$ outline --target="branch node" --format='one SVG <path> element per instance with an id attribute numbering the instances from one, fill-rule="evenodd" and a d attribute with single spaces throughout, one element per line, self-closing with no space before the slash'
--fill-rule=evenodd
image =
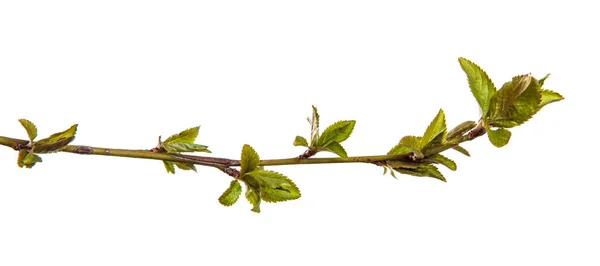
<path id="1" fill-rule="evenodd" d="M 234 168 L 226 167 L 225 169 L 224 167 L 222 171 L 228 175 L 236 179 L 239 179 L 240 171 Z"/>
<path id="2" fill-rule="evenodd" d="M 89 146 L 77 146 L 73 151 L 74 153 L 79 154 L 92 154 L 93 152 L 93 148 Z"/>

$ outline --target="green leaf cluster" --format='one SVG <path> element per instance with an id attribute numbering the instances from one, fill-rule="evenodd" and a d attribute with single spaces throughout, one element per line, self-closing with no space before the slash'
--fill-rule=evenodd
<path id="1" fill-rule="evenodd" d="M 260 212 L 260 205 L 262 201 L 269 202 L 279 202 L 297 199 L 301 196 L 299 189 L 291 180 L 284 175 L 277 172 L 266 170 L 259 166 L 260 160 L 259 156 L 253 148 L 247 144 L 243 146 L 240 161 L 240 173 L 238 177 L 230 183 L 229 188 L 220 196 L 219 201 L 223 206 L 231 206 L 237 201 L 242 191 L 240 181 L 244 183 L 246 187 L 245 197 L 253 207 L 251 210 L 258 213 Z"/>
<path id="2" fill-rule="evenodd" d="M 459 62 L 467 76 L 470 89 L 479 105 L 481 112 L 481 123 L 485 128 L 489 139 L 492 144 L 497 147 L 501 147 L 507 144 L 511 136 L 511 132 L 506 128 L 510 128 L 521 125 L 527 121 L 543 107 L 550 103 L 559 101 L 563 99 L 562 95 L 550 90 L 543 89 L 544 82 L 550 75 L 546 75 L 543 79 L 538 80 L 530 74 L 516 76 L 504 84 L 498 91 L 488 76 L 480 67 L 468 60 L 463 58 L 459 58 Z"/>
<path id="3" fill-rule="evenodd" d="M 393 170 L 390 172 L 395 178 L 394 171 L 407 175 L 432 177 L 444 181 L 446 180 L 434 164 L 440 164 L 445 166 L 452 170 L 456 170 L 456 164 L 450 159 L 438 153 L 451 148 L 460 149 L 458 150 L 469 155 L 464 148 L 460 147 L 458 144 L 462 135 L 474 127 L 474 122 L 470 121 L 461 124 L 455 128 L 448 132 L 447 130 L 444 111 L 440 109 L 437 114 L 426 129 L 422 136 L 406 136 L 400 139 L 399 143 L 388 152 L 388 155 L 405 155 L 413 160 L 408 162 L 403 160 L 387 161 L 384 166 L 384 175 L 388 169 Z"/>
<path id="4" fill-rule="evenodd" d="M 36 154 L 54 153 L 68 145 L 72 141 L 74 140 L 77 129 L 77 123 L 66 130 L 55 133 L 46 138 L 36 141 L 37 135 L 37 128 L 34 123 L 26 119 L 19 119 L 19 121 L 26 131 L 29 139 L 28 149 L 22 149 L 19 151 L 17 163 L 19 167 L 32 168 L 37 162 L 42 162 L 42 158 Z"/>
<path id="5" fill-rule="evenodd" d="M 205 152 L 210 153 L 207 146 L 194 143 L 198 135 L 199 131 L 199 126 L 184 130 L 177 134 L 172 135 L 162 142 L 159 136 L 159 141 L 158 150 L 162 152 L 178 154 L 184 152 Z M 191 170 L 196 172 L 196 168 L 194 164 L 190 163 L 163 161 L 163 163 L 168 173 L 175 173 L 175 166 L 182 170 Z"/>
<path id="6" fill-rule="evenodd" d="M 307 147 L 313 154 L 320 151 L 326 151 L 331 152 L 343 158 L 348 157 L 346 152 L 341 143 L 349 138 L 354 128 L 356 121 L 354 120 L 344 120 L 338 121 L 329 126 L 320 135 L 319 128 L 319 115 L 316 107 L 312 106 L 313 113 L 311 118 L 307 118 L 308 121 L 311 127 L 310 136 L 310 142 L 301 136 L 296 136 L 293 145 Z"/>

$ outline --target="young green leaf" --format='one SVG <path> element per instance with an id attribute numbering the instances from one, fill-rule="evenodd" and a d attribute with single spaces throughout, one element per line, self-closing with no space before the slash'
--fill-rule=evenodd
<path id="1" fill-rule="evenodd" d="M 195 127 L 189 128 L 177 134 L 172 135 L 166 139 L 163 143 L 163 145 L 167 143 L 193 143 L 197 137 L 198 135 L 200 126 Z"/>
<path id="2" fill-rule="evenodd" d="M 175 169 L 173 163 L 168 161 L 163 161 L 163 163 L 167 172 L 170 173 L 175 174 Z"/>
<path id="3" fill-rule="evenodd" d="M 242 177 L 247 173 L 251 172 L 257 168 L 260 160 L 259 156 L 256 152 L 250 145 L 246 144 L 243 147 L 241 155 L 240 166 L 240 176 Z"/>
<path id="4" fill-rule="evenodd" d="M 493 130 L 488 127 L 486 129 L 488 137 L 490 141 L 493 145 L 497 147 L 501 147 L 505 145 L 509 142 L 511 136 L 511 132 L 506 129 L 502 128 L 498 128 L 497 130 Z"/>
<path id="5" fill-rule="evenodd" d="M 348 139 L 352 132 L 354 128 L 356 121 L 352 120 L 343 120 L 334 123 L 325 129 L 319 138 L 318 143 L 318 147 L 327 147 L 331 142 L 335 142 L 340 143 Z"/>
<path id="6" fill-rule="evenodd" d="M 77 124 L 76 124 L 74 125 L 73 125 L 68 129 L 64 131 L 52 134 L 50 137 L 40 140 L 35 142 L 36 145 L 40 146 L 48 144 L 52 144 L 71 137 L 74 137 L 76 133 L 77 129 Z"/>
<path id="7" fill-rule="evenodd" d="M 33 141 L 37 136 L 37 127 L 30 121 L 26 119 L 19 119 L 19 121 L 21 124 L 25 129 L 28 135 L 31 144 Z"/>
<path id="8" fill-rule="evenodd" d="M 306 139 L 305 138 L 300 136 L 296 136 L 296 137 L 293 143 L 294 146 L 301 146 L 308 147 L 308 143 Z"/>
<path id="9" fill-rule="evenodd" d="M 312 119 L 308 119 L 310 124 L 311 124 L 311 133 L 310 135 L 311 139 L 310 146 L 312 147 L 316 147 L 319 137 L 319 115 L 315 106 L 311 106 L 313 110 Z"/>
<path id="10" fill-rule="evenodd" d="M 38 162 L 42 162 L 42 158 L 37 155 L 33 153 L 31 153 L 25 150 L 19 150 L 17 161 L 18 166 L 21 168 L 25 167 L 27 168 L 31 168 Z"/>
<path id="11" fill-rule="evenodd" d="M 465 155 L 465 156 L 470 157 L 470 153 L 467 150 L 460 146 L 456 146 L 454 147 L 453 148 L 453 149 Z"/>
<path id="12" fill-rule="evenodd" d="M 492 97 L 490 111 L 490 125 L 492 126 L 508 128 L 516 126 L 525 122 L 537 112 L 541 100 L 540 87 L 538 81 L 529 74 L 515 77 L 509 82 L 505 83 L 499 91 Z"/>
<path id="13" fill-rule="evenodd" d="M 399 143 L 390 150 L 387 154 L 388 155 L 392 155 L 409 154 L 414 150 L 408 147 L 403 144 Z"/>
<path id="14" fill-rule="evenodd" d="M 487 116 L 489 109 L 492 96 L 496 93 L 496 89 L 493 83 L 486 73 L 478 66 L 470 61 L 464 58 L 459 58 L 459 62 L 462 68 L 466 74 L 468 79 L 469 86 L 471 91 L 478 103 L 482 114 L 482 118 Z"/>
<path id="15" fill-rule="evenodd" d="M 225 206 L 231 206 L 236 203 L 242 191 L 242 188 L 238 180 L 232 180 L 229 187 L 227 189 L 218 199 L 221 204 Z"/>
<path id="16" fill-rule="evenodd" d="M 539 105 L 538 110 L 545 106 L 546 105 L 553 102 L 559 101 L 564 99 L 564 97 L 560 94 L 556 92 L 549 90 L 542 89 L 540 92 L 541 94 L 541 100 Z"/>
<path id="17" fill-rule="evenodd" d="M 187 163 L 178 162 L 173 164 L 179 168 L 179 169 L 184 170 L 190 170 L 196 172 L 197 172 L 195 165 L 191 163 Z"/>
<path id="18" fill-rule="evenodd" d="M 428 177 L 432 177 L 440 180 L 446 182 L 446 180 L 442 174 L 441 174 L 436 166 L 427 164 L 428 165 L 422 165 L 416 168 L 395 168 L 393 169 L 400 173 L 405 174 L 416 176 Z"/>
<path id="19" fill-rule="evenodd" d="M 321 148 L 321 150 L 324 150 L 329 151 L 341 157 L 342 158 L 347 158 L 347 154 L 345 150 L 339 143 L 334 141 L 329 143 L 328 146 Z"/>
<path id="20" fill-rule="evenodd" d="M 430 143 L 435 144 L 439 144 L 444 140 L 446 132 L 446 125 L 444 112 L 441 108 L 436 116 L 431 122 L 427 128 L 421 140 L 420 147 L 424 147 Z"/>
<path id="21" fill-rule="evenodd" d="M 429 156 L 427 159 L 434 161 L 445 166 L 454 171 L 457 169 L 456 163 L 452 160 L 440 154 L 436 154 Z"/>
<path id="22" fill-rule="evenodd" d="M 251 205 L 253 206 L 252 211 L 258 213 L 260 213 L 260 209 L 261 199 L 259 194 L 260 193 L 256 191 L 256 189 L 246 183 L 246 190 L 245 194 L 246 198 Z"/>
<path id="23" fill-rule="evenodd" d="M 399 143 L 388 152 L 388 155 L 405 154 L 412 153 L 418 158 L 423 158 L 424 156 L 421 150 L 421 137 L 413 136 L 404 136 L 399 142 Z"/>
<path id="24" fill-rule="evenodd" d="M 210 152 L 207 148 L 207 146 L 193 143 L 170 141 L 172 142 L 163 142 L 162 147 L 169 153 L 191 152 L 205 152 L 210 153 Z"/>
<path id="25" fill-rule="evenodd" d="M 56 152 L 66 146 L 72 141 L 73 141 L 75 137 L 71 136 L 66 138 L 57 140 L 58 141 L 48 143 L 48 142 L 45 143 L 35 142 L 33 146 L 33 151 L 36 153 L 49 153 Z"/>
<path id="26" fill-rule="evenodd" d="M 476 122 L 472 121 L 465 121 L 454 128 L 447 133 L 447 140 L 450 142 L 460 139 L 460 137 L 477 126 Z"/>
<path id="27" fill-rule="evenodd" d="M 278 202 L 297 199 L 301 196 L 300 192 L 296 185 L 289 179 L 285 176 L 279 173 L 273 171 L 259 170 L 258 169 L 247 173 L 246 175 L 250 176 L 259 184 L 260 190 L 260 198 L 267 202 Z"/>
<path id="28" fill-rule="evenodd" d="M 550 75 L 550 73 L 546 74 L 543 78 L 538 81 L 540 85 L 540 87 L 544 85 L 545 81 Z"/>

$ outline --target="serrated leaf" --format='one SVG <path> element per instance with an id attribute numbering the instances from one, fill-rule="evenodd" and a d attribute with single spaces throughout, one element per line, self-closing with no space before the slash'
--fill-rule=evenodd
<path id="1" fill-rule="evenodd" d="M 541 100 L 539 105 L 538 110 L 545 106 L 546 105 L 553 102 L 559 101 L 564 99 L 564 97 L 560 94 L 556 92 L 549 90 L 541 89 L 540 93 L 541 95 Z"/>
<path id="2" fill-rule="evenodd" d="M 430 160 L 436 161 L 435 162 L 443 165 L 454 171 L 457 169 L 456 163 L 452 160 L 440 154 L 435 154 L 428 157 L 429 161 Z"/>
<path id="3" fill-rule="evenodd" d="M 313 110 L 312 119 L 309 119 L 309 123 L 311 124 L 311 130 L 310 139 L 311 137 L 310 146 L 312 147 L 316 147 L 319 139 L 319 122 L 320 118 L 316 107 L 313 104 L 312 108 Z"/>
<path id="4" fill-rule="evenodd" d="M 413 149 L 409 148 L 403 144 L 399 143 L 390 150 L 387 154 L 388 155 L 393 155 L 408 154 L 412 153 Z"/>
<path id="5" fill-rule="evenodd" d="M 232 180 L 229 187 L 223 193 L 218 199 L 221 204 L 225 206 L 231 206 L 236 203 L 242 191 L 242 188 L 238 180 Z"/>
<path id="6" fill-rule="evenodd" d="M 420 147 L 424 147 L 430 143 L 437 144 L 441 143 L 444 139 L 446 132 L 446 125 L 444 112 L 441 108 L 436 116 L 431 122 L 427 128 L 422 138 L 421 137 L 421 142 Z"/>
<path id="7" fill-rule="evenodd" d="M 207 148 L 207 146 L 193 143 L 192 143 L 172 141 L 170 142 L 164 142 L 162 143 L 162 147 L 169 153 L 191 152 L 202 152 L 211 153 Z"/>
<path id="8" fill-rule="evenodd" d="M 34 142 L 33 141 L 37 136 L 37 127 L 30 121 L 26 119 L 19 119 L 19 121 L 21 124 L 25 129 L 28 135 L 30 142 Z"/>
<path id="9" fill-rule="evenodd" d="M 300 136 L 296 136 L 296 137 L 293 143 L 294 146 L 301 146 L 308 147 L 308 143 L 306 139 L 304 137 Z"/>
<path id="10" fill-rule="evenodd" d="M 413 169 L 405 168 L 394 168 L 397 172 L 410 175 L 424 177 L 432 177 L 440 180 L 446 182 L 446 180 L 443 175 L 439 172 L 438 168 L 433 165 L 422 165 L 418 167 Z"/>
<path id="11" fill-rule="evenodd" d="M 424 156 L 421 150 L 421 137 L 413 136 L 404 136 L 399 142 L 399 143 L 388 152 L 388 155 L 404 154 L 413 153 L 417 158 L 421 158 Z"/>
<path id="12" fill-rule="evenodd" d="M 511 136 L 511 132 L 503 128 L 499 128 L 495 130 L 493 130 L 488 127 L 487 126 L 486 131 L 489 139 L 492 144 L 497 147 L 501 147 L 506 145 L 509 141 Z"/>
<path id="13" fill-rule="evenodd" d="M 65 139 L 67 139 L 75 136 L 77 129 L 78 124 L 74 124 L 68 129 L 64 131 L 52 134 L 50 137 L 36 141 L 35 144 L 36 145 L 40 146 L 49 144 L 53 144 Z"/>
<path id="14" fill-rule="evenodd" d="M 541 100 L 540 87 L 538 81 L 530 75 L 515 76 L 510 82 L 505 83 L 499 91 L 494 96 L 491 101 L 490 114 L 490 120 L 489 124 L 492 126 L 508 128 L 516 126 L 525 122 L 537 112 Z"/>
<path id="15" fill-rule="evenodd" d="M 421 144 L 422 142 L 421 137 L 415 136 L 404 136 L 399 142 L 400 144 L 404 144 L 405 146 L 416 150 L 420 150 L 422 148 Z"/>
<path id="16" fill-rule="evenodd" d="M 476 127 L 477 123 L 473 121 L 466 121 L 458 125 L 447 133 L 447 140 L 450 142 L 456 139 L 458 139 L 463 135 L 469 131 Z"/>
<path id="17" fill-rule="evenodd" d="M 327 147 L 323 147 L 322 149 L 329 151 L 341 157 L 342 158 L 346 158 L 348 157 L 346 152 L 342 145 L 336 142 L 330 142 Z"/>
<path id="18" fill-rule="evenodd" d="M 470 154 L 467 150 L 460 146 L 456 146 L 454 147 L 453 148 L 453 149 L 465 155 L 466 156 L 470 157 Z"/>
<path id="19" fill-rule="evenodd" d="M 40 144 L 39 142 L 35 142 L 33 146 L 33 152 L 38 153 L 50 153 L 59 151 L 61 149 L 66 146 L 71 142 L 73 141 L 75 137 L 74 136 L 70 136 L 70 137 L 58 140 L 55 142 Z"/>
<path id="20" fill-rule="evenodd" d="M 187 128 L 189 129 L 184 130 L 177 134 L 172 135 L 166 139 L 163 143 L 163 145 L 169 143 L 193 143 L 197 137 L 198 135 L 200 126 L 196 126 L 198 127 Z"/>
<path id="21" fill-rule="evenodd" d="M 242 149 L 240 164 L 240 176 L 244 176 L 247 173 L 252 171 L 256 169 L 258 165 L 260 160 L 259 156 L 256 152 L 250 145 L 246 144 L 245 144 Z"/>
<path id="22" fill-rule="evenodd" d="M 39 156 L 33 153 L 31 153 L 25 150 L 19 150 L 18 156 L 17 163 L 20 168 L 26 167 L 27 168 L 32 168 L 36 163 L 41 162 L 42 162 L 42 158 Z"/>
<path id="23" fill-rule="evenodd" d="M 190 170 L 196 172 L 197 172 L 195 165 L 191 163 L 187 163 L 178 162 L 174 163 L 179 169 L 184 170 Z"/>
<path id="24" fill-rule="evenodd" d="M 324 130 L 319 138 L 318 145 L 320 147 L 327 147 L 330 143 L 335 142 L 340 143 L 348 139 L 352 132 L 354 128 L 356 121 L 352 120 L 341 120 L 343 121 L 338 121 L 328 127 Z"/>
<path id="25" fill-rule="evenodd" d="M 492 96 L 496 93 L 496 89 L 493 83 L 486 73 L 478 66 L 472 62 L 462 57 L 458 59 L 461 67 L 467 75 L 469 86 L 471 91 L 479 105 L 482 114 L 482 118 L 487 116 L 490 107 L 490 103 Z"/>
<path id="26" fill-rule="evenodd" d="M 175 169 L 173 163 L 168 161 L 163 161 L 163 163 L 167 172 L 170 173 L 175 174 Z"/>
<path id="27" fill-rule="evenodd" d="M 545 82 L 545 81 L 550 75 L 550 73 L 549 73 L 547 74 L 543 77 L 543 78 L 538 81 L 541 87 L 542 86 L 543 86 Z"/>
<path id="28" fill-rule="evenodd" d="M 296 185 L 289 179 L 284 175 L 277 172 L 272 171 L 260 170 L 255 170 L 246 174 L 251 177 L 258 183 L 260 194 L 260 198 L 267 202 L 278 202 L 297 199 L 301 196 L 300 192 Z"/>
<path id="29" fill-rule="evenodd" d="M 261 199 L 259 193 L 252 187 L 246 183 L 246 189 L 245 196 L 249 203 L 253 206 L 252 211 L 258 213 L 260 213 L 260 209 Z"/>

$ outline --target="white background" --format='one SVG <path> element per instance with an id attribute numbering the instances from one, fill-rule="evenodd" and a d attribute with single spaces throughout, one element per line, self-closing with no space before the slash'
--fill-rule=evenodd
<path id="1" fill-rule="evenodd" d="M 515 75 L 529 73 L 539 78 L 552 72 L 545 88 L 559 91 L 567 100 L 549 106 L 524 125 L 513 130 L 512 142 L 498 150 L 483 137 L 465 145 L 473 157 L 447 152 L 458 164 L 458 171 L 442 170 L 449 182 L 406 176 L 394 179 L 373 165 L 333 165 L 272 167 L 293 179 L 303 192 L 300 200 L 278 204 L 262 204 L 262 214 L 250 213 L 250 206 L 243 198 L 233 207 L 225 208 L 216 201 L 231 179 L 213 168 L 199 168 L 198 172 L 166 173 L 161 162 L 68 154 L 43 155 L 44 162 L 29 170 L 17 168 L 15 151 L 0 146 L 0 265 L 344 265 L 599 265 L 600 231 L 598 227 L 599 180 L 595 160 L 599 52 L 597 7 L 582 1 L 509 2 L 457 1 L 338 1 L 117 1 L 1 1 L 0 11 L 0 135 L 27 138 L 17 119 L 26 118 L 37 124 L 41 138 L 79 122 L 76 144 L 133 149 L 153 148 L 159 135 L 166 136 L 195 125 L 202 125 L 198 143 L 209 145 L 215 156 L 237 158 L 244 143 L 252 145 L 263 158 L 284 158 L 300 154 L 303 150 L 290 144 L 296 135 L 309 135 L 306 120 L 313 104 L 319 108 L 324 126 L 341 119 L 357 119 L 356 129 L 344 146 L 350 155 L 384 154 L 404 135 L 421 134 L 440 107 L 445 110 L 449 127 L 478 117 L 478 110 L 456 58 L 465 56 L 485 69 L 498 87 Z"/>

